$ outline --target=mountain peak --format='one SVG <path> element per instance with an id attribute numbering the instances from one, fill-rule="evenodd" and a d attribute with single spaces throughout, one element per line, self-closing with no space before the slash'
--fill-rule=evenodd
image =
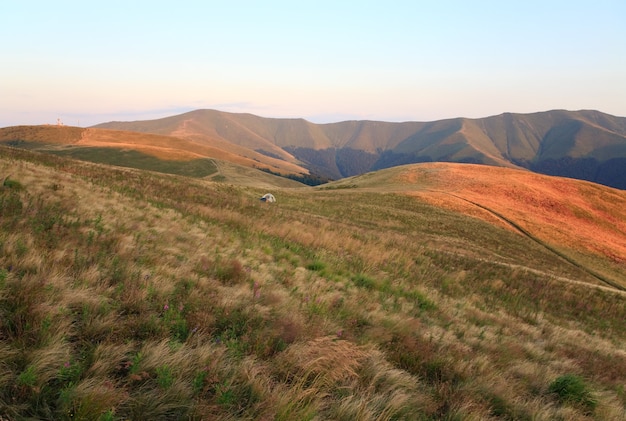
<path id="1" fill-rule="evenodd" d="M 365 120 L 353 120 L 319 125 L 299 118 L 266 118 L 247 113 L 232 113 L 209 109 L 202 109 L 155 120 L 104 123 L 93 127 L 173 137 L 172 144 L 187 144 L 186 148 L 204 149 L 207 155 L 283 174 L 305 174 L 324 179 L 337 179 L 404 164 L 434 161 L 470 163 L 522 168 L 541 173 L 582 179 L 626 190 L 626 118 L 613 116 L 596 110 L 554 110 L 525 114 L 506 112 L 499 115 L 475 119 L 459 117 L 428 122 L 392 122 Z M 0 139 L 10 140 L 11 135 L 5 132 Z"/>

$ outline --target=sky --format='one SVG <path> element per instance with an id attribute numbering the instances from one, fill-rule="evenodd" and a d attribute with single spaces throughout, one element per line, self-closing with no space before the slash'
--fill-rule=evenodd
<path id="1" fill-rule="evenodd" d="M 626 117 L 626 0 L 424 1 L 340 1 L 235 1 L 82 0 L 64 1 L 0 0 L 0 127 L 27 124 L 56 124 L 58 118 L 65 124 L 84 127 L 108 121 L 130 121 L 159 118 L 207 108 L 281 118 L 302 118 L 318 123 L 348 120 L 427 121 L 458 117 L 478 118 L 507 112 L 524 113 L 561 109 L 591 109 Z"/>

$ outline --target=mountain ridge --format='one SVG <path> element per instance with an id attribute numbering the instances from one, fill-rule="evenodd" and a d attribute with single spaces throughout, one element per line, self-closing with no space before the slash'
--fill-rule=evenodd
<path id="1" fill-rule="evenodd" d="M 351 120 L 333 123 L 317 124 L 301 118 L 268 118 L 246 113 L 232 113 L 215 110 L 195 110 L 189 112 L 154 120 L 103 123 L 86 129 L 51 126 L 19 126 L 0 129 L 0 142 L 14 145 L 25 142 L 82 147 L 104 147 L 136 150 L 166 160 L 201 158 L 218 159 L 288 177 L 300 177 L 314 183 L 340 179 L 400 165 L 424 162 L 452 162 L 481 164 L 509 168 L 521 168 L 542 174 L 561 176 L 590 181 L 626 190 L 626 118 L 614 116 L 593 110 L 568 111 L 554 110 L 527 114 L 507 113 L 481 118 L 454 118 L 425 122 L 414 121 L 394 122 L 367 120 Z M 82 136 L 79 143 L 71 136 Z"/>
<path id="2" fill-rule="evenodd" d="M 521 168 L 550 175 L 560 175 L 597 182 L 622 189 L 626 188 L 626 174 L 615 169 L 626 163 L 626 118 L 613 116 L 594 110 L 569 111 L 565 110 L 552 110 L 526 114 L 507 113 L 481 118 L 454 118 L 425 122 L 414 121 L 392 122 L 365 120 L 351 120 L 333 123 L 318 124 L 299 118 L 267 118 L 249 114 L 228 113 L 216 110 L 197 110 L 152 121 L 102 123 L 93 127 L 174 135 L 201 143 L 221 141 L 240 146 L 293 163 L 299 163 L 313 173 L 336 179 L 397 165 L 429 161 L 462 162 Z"/>

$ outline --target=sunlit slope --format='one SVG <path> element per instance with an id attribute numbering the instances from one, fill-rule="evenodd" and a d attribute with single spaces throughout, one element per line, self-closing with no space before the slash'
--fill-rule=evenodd
<path id="1" fill-rule="evenodd" d="M 274 155 L 288 161 L 295 162 L 295 158 L 283 150 L 277 139 L 299 139 L 306 144 L 318 148 L 329 146 L 315 125 L 302 119 L 271 119 L 260 117 L 250 114 L 240 114 L 228 113 L 215 110 L 197 110 L 187 113 L 155 120 L 127 122 L 112 122 L 100 124 L 94 127 L 134 131 L 167 135 L 172 135 L 193 140 L 201 144 L 217 142 L 224 145 L 230 144 L 240 146 L 255 151 L 259 151 L 270 156 Z"/>
<path id="2" fill-rule="evenodd" d="M 404 164 L 424 162 L 454 162 L 475 163 L 517 168 L 526 168 L 536 172 L 588 180 L 619 188 L 626 189 L 626 118 L 613 116 L 596 111 L 573 111 L 557 110 L 528 114 L 505 113 L 500 115 L 476 119 L 456 118 L 427 122 L 346 121 L 328 124 L 315 124 L 302 119 L 265 118 L 249 114 L 228 113 L 215 110 L 197 110 L 180 115 L 149 121 L 103 123 L 95 127 L 146 132 L 180 137 L 202 144 L 219 144 L 222 149 L 241 154 L 255 153 L 305 167 L 320 176 L 336 179 Z"/>
<path id="3" fill-rule="evenodd" d="M 599 278 L 626 287 L 626 192 L 593 183 L 565 178 L 541 175 L 528 171 L 480 165 L 443 163 L 428 163 L 397 167 L 343 180 L 332 184 L 335 188 L 364 189 L 399 192 L 414 196 L 433 204 L 475 217 L 535 239 L 566 259 L 589 270 Z M 601 258 L 596 261 L 589 261 L 588 254 Z"/>
<path id="4" fill-rule="evenodd" d="M 102 160 L 108 151 L 135 151 L 165 162 L 171 161 L 186 162 L 201 159 L 216 159 L 251 168 L 259 168 L 286 175 L 295 174 L 305 174 L 309 171 L 301 167 L 283 160 L 265 156 L 236 145 L 229 144 L 228 148 L 222 148 L 219 142 L 215 143 L 208 142 L 198 143 L 192 140 L 179 137 L 134 131 L 128 131 L 62 126 L 19 126 L 0 129 L 0 142 L 9 145 L 48 152 L 64 153 L 88 160 L 97 154 Z M 124 158 L 128 166 L 133 166 L 133 156 Z M 110 160 L 116 161 L 113 155 Z"/>

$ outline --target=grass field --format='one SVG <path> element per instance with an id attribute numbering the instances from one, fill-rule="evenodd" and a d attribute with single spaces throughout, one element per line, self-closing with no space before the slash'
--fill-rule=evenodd
<path id="1" fill-rule="evenodd" d="M 2 147 L 0 151 L 0 322 L 0 418 L 10 419 L 124 420 L 128 419 L 267 420 L 436 420 L 440 419 L 621 420 L 626 416 L 626 295 L 600 281 L 587 268 L 618 282 L 624 271 L 624 262 L 570 243 L 554 244 L 538 230 L 533 234 L 579 264 L 575 265 L 541 243 L 482 215 L 467 215 L 449 204 L 435 203 L 395 182 L 375 183 L 376 174 L 317 188 L 274 188 L 277 203 L 269 204 L 257 200 L 267 189 L 266 184 L 218 182 L 82 162 L 56 156 Z"/>
<path id="2" fill-rule="evenodd" d="M 216 173 L 217 169 L 215 162 L 211 159 L 206 158 L 187 161 L 181 161 L 175 160 L 167 161 L 133 150 L 128 150 L 109 148 L 87 147 L 82 147 L 78 148 L 64 148 L 51 151 L 52 153 L 86 161 L 131 168 L 161 172 L 168 174 L 173 174 L 199 178 L 207 177 Z"/>

